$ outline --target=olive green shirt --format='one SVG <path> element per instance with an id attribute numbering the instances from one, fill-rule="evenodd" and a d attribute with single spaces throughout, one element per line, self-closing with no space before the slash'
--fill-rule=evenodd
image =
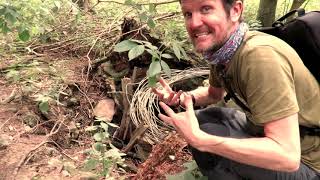
<path id="1" fill-rule="evenodd" d="M 258 126 L 262 125 L 273 120 L 280 119 L 298 113 L 299 124 L 308 127 L 320 127 L 320 97 L 319 84 L 309 71 L 304 65 L 302 61 L 294 50 L 282 40 L 270 35 L 255 31 L 247 32 L 243 41 L 230 62 L 227 72 L 227 77 L 231 77 L 231 87 L 235 93 L 249 108 L 252 113 L 246 112 L 248 119 Z M 301 149 L 302 161 L 320 173 L 320 136 L 305 136 L 301 141 Z M 214 66 L 212 66 L 209 81 L 212 86 L 217 87 L 221 87 L 221 83 L 217 77 Z"/>

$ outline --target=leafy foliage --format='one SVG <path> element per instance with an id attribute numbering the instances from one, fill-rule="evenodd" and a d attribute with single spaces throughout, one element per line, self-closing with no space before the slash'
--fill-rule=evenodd
<path id="1" fill-rule="evenodd" d="M 127 155 L 123 153 L 122 153 L 115 147 L 111 144 L 111 140 L 108 131 L 109 126 L 115 127 L 119 127 L 117 125 L 110 123 L 106 122 L 102 119 L 98 119 L 94 122 L 99 123 L 99 125 L 90 126 L 85 129 L 88 133 L 89 132 L 93 133 L 93 137 L 95 141 L 96 142 L 92 145 L 92 149 L 89 152 L 89 156 L 86 161 L 83 168 L 87 171 L 99 170 L 101 176 L 108 177 L 110 172 L 115 165 L 125 166 L 123 156 Z"/>

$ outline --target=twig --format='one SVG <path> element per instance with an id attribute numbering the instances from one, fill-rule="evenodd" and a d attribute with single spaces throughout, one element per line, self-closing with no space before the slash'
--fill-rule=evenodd
<path id="1" fill-rule="evenodd" d="M 12 119 L 16 117 L 19 112 L 19 110 L 16 114 L 15 112 L 15 115 L 6 120 L 0 127 L 0 131 L 4 126 L 4 125 Z"/>

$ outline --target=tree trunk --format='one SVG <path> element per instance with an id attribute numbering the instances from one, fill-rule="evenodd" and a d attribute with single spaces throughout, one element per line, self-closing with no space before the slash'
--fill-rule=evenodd
<path id="1" fill-rule="evenodd" d="M 262 26 L 271 26 L 275 19 L 275 16 L 277 4 L 277 0 L 260 0 L 259 9 L 258 11 L 257 20 L 261 22 Z"/>

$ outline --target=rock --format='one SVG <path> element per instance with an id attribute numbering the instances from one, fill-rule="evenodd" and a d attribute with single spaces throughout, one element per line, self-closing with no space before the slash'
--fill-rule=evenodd
<path id="1" fill-rule="evenodd" d="M 109 99 L 104 99 L 99 101 L 97 105 L 94 109 L 94 115 L 96 119 L 100 119 L 107 122 L 111 122 L 116 111 L 115 108 L 115 103 L 113 99 L 111 99 L 107 98 Z"/>

